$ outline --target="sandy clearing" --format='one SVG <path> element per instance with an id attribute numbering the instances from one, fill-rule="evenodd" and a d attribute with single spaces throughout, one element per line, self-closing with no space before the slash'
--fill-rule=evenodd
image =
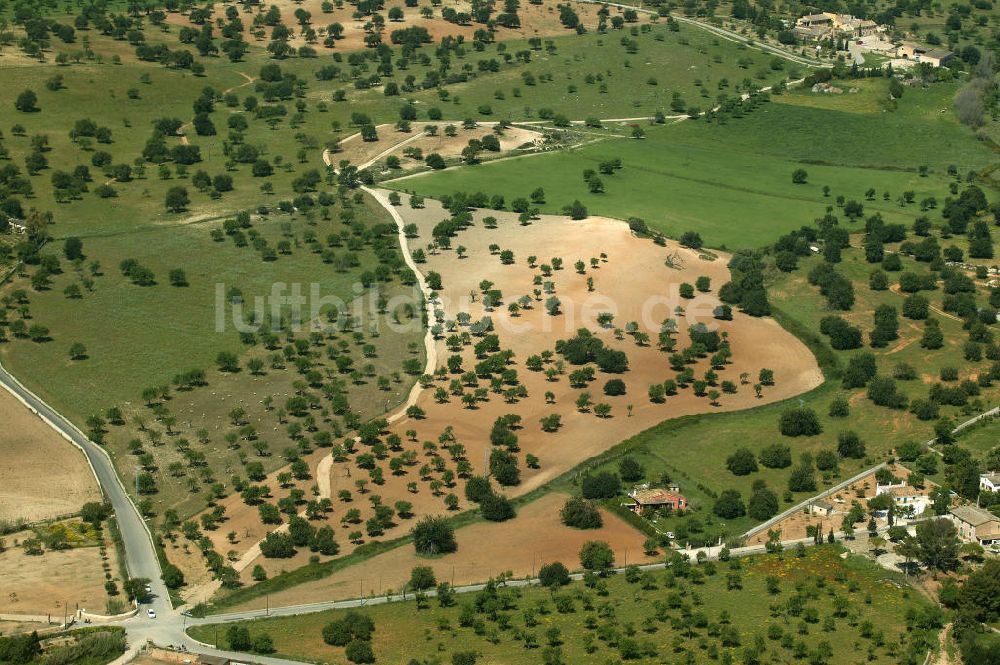
<path id="1" fill-rule="evenodd" d="M 101 495 L 95 478 L 82 452 L 61 437 L 5 390 L 0 390 L 0 410 L 3 426 L 0 430 L 0 504 L 0 519 L 8 520 L 22 518 L 32 522 L 77 512 L 85 502 L 99 500 Z"/>
<path id="2" fill-rule="evenodd" d="M 379 140 L 371 142 L 362 141 L 359 132 L 347 137 L 340 143 L 341 151 L 330 155 L 330 163 L 336 165 L 342 160 L 347 160 L 361 168 L 373 162 L 383 162 L 391 155 L 401 159 L 403 171 L 422 164 L 422 160 L 414 160 L 402 154 L 412 148 L 419 149 L 424 157 L 435 152 L 446 158 L 459 157 L 470 139 L 479 139 L 493 132 L 494 123 L 483 124 L 471 129 L 463 129 L 460 121 L 441 121 L 424 123 L 413 123 L 409 132 L 397 131 L 392 124 L 377 125 Z M 525 145 L 541 141 L 543 134 L 534 130 L 511 126 L 498 136 L 502 154 Z M 429 124 L 439 128 L 436 136 L 425 135 L 425 129 Z M 444 128 L 452 124 L 458 133 L 452 137 L 444 135 Z"/>
<path id="3" fill-rule="evenodd" d="M 568 495 L 553 492 L 523 507 L 515 520 L 502 523 L 479 522 L 456 532 L 458 552 L 437 558 L 418 557 L 411 546 L 406 545 L 374 557 L 360 566 L 346 569 L 327 578 L 270 595 L 271 607 L 360 596 L 363 588 L 365 595 L 381 595 L 392 589 L 398 590 L 407 581 L 413 566 L 426 565 L 433 569 L 438 580 L 460 585 L 483 581 L 502 572 L 512 572 L 516 578 L 536 574 L 542 564 L 560 560 L 571 569 L 579 568 L 578 551 L 587 540 L 604 540 L 614 547 L 617 564 L 650 562 L 643 552 L 645 536 L 616 516 L 603 511 L 604 527 L 596 530 L 581 530 L 565 527 L 557 515 Z M 264 606 L 263 600 L 255 600 L 232 609 L 237 612 Z"/>
<path id="4" fill-rule="evenodd" d="M 3 583 L 0 593 L 0 614 L 51 615 L 61 621 L 64 607 L 68 607 L 71 613 L 78 607 L 93 613 L 104 614 L 108 597 L 105 591 L 100 549 L 96 546 L 57 551 L 48 551 L 40 556 L 28 556 L 21 547 L 14 546 L 15 541 L 31 536 L 31 532 L 19 532 L 5 537 L 9 549 L 0 554 L 0 579 Z M 117 572 L 114 562 L 113 547 L 108 547 L 108 553 L 113 575 Z"/>

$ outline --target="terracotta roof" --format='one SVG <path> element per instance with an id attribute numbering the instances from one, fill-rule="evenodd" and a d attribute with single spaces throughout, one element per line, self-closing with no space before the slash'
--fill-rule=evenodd
<path id="1" fill-rule="evenodd" d="M 1000 517 L 980 508 L 970 505 L 956 506 L 950 510 L 951 514 L 960 520 L 969 524 L 975 527 L 986 524 L 990 522 L 996 522 L 1000 528 Z"/>
<path id="2" fill-rule="evenodd" d="M 637 503 L 647 505 L 674 503 L 681 501 L 686 502 L 683 496 L 668 491 L 663 489 L 644 489 L 633 492 L 631 496 Z"/>
<path id="3" fill-rule="evenodd" d="M 924 57 L 929 57 L 937 59 L 944 59 L 948 57 L 952 57 L 954 55 L 951 51 L 940 49 L 933 49 L 935 50 L 930 50 L 923 53 Z"/>
<path id="4" fill-rule="evenodd" d="M 927 493 L 910 486 L 902 486 L 900 487 L 893 487 L 886 492 L 894 496 L 902 496 L 906 497 L 913 496 L 922 496 Z"/>

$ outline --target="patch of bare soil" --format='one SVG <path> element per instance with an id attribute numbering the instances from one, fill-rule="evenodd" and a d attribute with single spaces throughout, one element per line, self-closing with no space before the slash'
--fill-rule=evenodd
<path id="1" fill-rule="evenodd" d="M 364 27 L 372 17 L 354 18 L 355 7 L 348 2 L 328 13 L 322 11 L 323 0 L 275 0 L 261 4 L 256 10 L 262 13 L 274 4 L 281 12 L 282 22 L 292 30 L 293 36 L 289 43 L 295 47 L 309 45 L 294 13 L 299 9 L 309 12 L 309 25 L 317 32 L 317 41 L 310 45 L 321 54 L 331 52 L 323 44 L 327 27 L 336 22 L 343 26 L 342 38 L 337 40 L 334 49 L 341 52 L 366 48 Z M 401 0 L 388 0 L 381 14 L 387 18 L 390 10 L 397 7 L 403 10 L 403 19 L 396 21 L 386 20 L 382 40 L 390 44 L 390 34 L 395 30 L 417 26 L 426 28 L 434 43 L 447 36 L 463 37 L 471 42 L 476 31 L 484 29 L 485 25 L 473 23 L 460 25 L 443 20 L 442 13 L 447 7 L 459 12 L 470 12 L 471 2 L 464 0 L 445 0 L 435 8 L 424 2 L 421 7 L 407 7 Z M 496 40 L 506 40 L 575 34 L 560 23 L 556 0 L 546 0 L 540 5 L 522 4 L 518 11 L 521 22 L 520 28 L 497 27 Z M 265 25 L 265 36 L 259 40 L 248 32 L 253 24 L 255 10 L 244 11 L 241 5 L 235 4 L 245 28 L 244 38 L 250 43 L 264 48 L 270 39 L 271 28 Z M 576 4 L 574 10 L 588 29 L 597 27 L 598 5 Z M 199 28 L 190 21 L 186 13 L 168 12 L 167 21 L 172 24 Z M 428 18 L 421 15 L 423 5 L 432 8 L 432 16 Z M 225 11 L 216 11 L 214 17 L 224 19 Z M 639 15 L 642 23 L 650 20 L 647 15 Z M 620 8 L 611 8 L 612 14 L 622 13 Z"/>
<path id="2" fill-rule="evenodd" d="M 715 290 L 729 279 L 726 256 L 710 257 L 669 244 L 666 248 L 633 236 L 622 221 L 598 218 L 576 221 L 549 215 L 521 227 L 514 214 L 476 211 L 476 224 L 452 239 L 452 247 L 464 247 L 462 259 L 456 250 L 430 251 L 421 270 L 442 275 L 441 307 L 445 321 L 456 321 L 462 311 L 475 321 L 488 314 L 492 318 L 500 347 L 515 352 L 510 365 L 529 396 L 513 398 L 494 392 L 485 380 L 476 381 L 486 394 L 470 405 L 451 393 L 452 382 L 479 362 L 472 344 L 449 350 L 444 336 L 436 342 L 439 364 L 453 355 L 461 358 L 461 371 L 447 371 L 416 399 L 423 416 L 403 417 L 389 428 L 402 439 L 402 449 L 416 452 L 415 462 L 392 471 L 386 457 L 376 462 L 385 479 L 359 492 L 355 482 L 369 478 L 353 459 L 332 463 L 330 483 L 334 510 L 326 519 L 336 525 L 342 555 L 354 549 L 346 534 L 363 530 L 373 511 L 371 498 L 391 507 L 398 500 L 410 501 L 414 517 L 446 512 L 445 497 L 453 492 L 459 499 L 458 509 L 467 509 L 461 477 L 434 487 L 445 475 L 429 466 L 437 456 L 449 456 L 439 438 L 446 431 L 466 449 L 463 456 L 477 475 L 487 473 L 491 429 L 496 418 L 510 414 L 520 416 L 522 428 L 517 430 L 521 483 L 503 490 L 515 496 L 538 487 L 623 440 L 663 420 L 687 414 L 740 409 L 793 396 L 820 384 L 822 375 L 809 350 L 772 320 L 734 313 L 733 321 L 714 320 Z M 666 354 L 656 344 L 660 323 L 669 316 L 678 319 L 678 350 L 688 346 L 687 327 L 698 322 L 719 330 L 730 342 L 734 354 L 717 379 L 733 381 L 738 392 L 719 396 L 716 405 L 686 389 L 658 404 L 649 400 L 648 386 L 674 377 Z M 554 349 L 556 341 L 570 337 L 585 327 L 611 348 L 626 352 L 630 368 L 622 374 L 598 373 L 587 388 L 570 386 L 568 374 L 577 368 L 569 364 L 551 378 L 524 365 L 529 356 Z M 435 200 L 422 209 L 396 208 L 405 223 L 416 224 L 418 237 L 409 240 L 411 250 L 427 247 L 433 226 L 448 215 Z M 265 533 L 255 510 L 234 497 L 228 500 L 227 513 L 249 542 Z M 250 563 L 262 565 L 271 574 L 305 563 L 311 553 L 304 547 L 294 559 L 246 561 L 242 577 L 249 583 Z M 614 313 L 614 327 L 633 321 L 650 336 L 649 343 L 596 324 L 600 312 Z M 519 518 L 501 528 L 519 530 L 514 542 L 531 542 L 544 535 L 537 523 Z M 755 377 L 761 368 L 773 368 L 777 382 L 758 397 L 740 375 Z M 687 300 L 678 296 L 681 283 L 694 283 L 699 276 L 710 277 L 712 291 Z M 562 257 L 564 266 L 535 286 L 539 268 L 528 268 L 528 255 L 537 256 L 540 264 Z M 548 281 L 562 303 L 558 316 L 546 314 L 543 296 L 532 295 Z M 480 292 L 483 279 L 502 292 L 503 304 L 487 313 Z M 575 403 L 583 391 L 612 408 L 609 417 L 597 417 L 592 406 L 582 410 Z M 377 537 L 393 537 L 409 529 L 414 518 L 395 518 L 396 525 Z M 609 396 L 602 393 L 606 381 L 620 378 L 626 386 L 625 395 Z M 540 418 L 555 414 L 561 416 L 561 426 L 554 432 L 542 432 Z M 506 306 L 527 294 L 530 306 L 512 314 Z M 360 518 L 351 524 L 340 520 L 350 508 L 358 508 Z M 498 218 L 498 229 L 486 229 L 482 221 L 488 214 Z M 693 366 L 699 377 L 710 368 L 707 357 Z M 528 453 L 540 459 L 539 468 L 525 468 Z M 513 251 L 513 264 L 503 264 L 499 251 Z M 336 498 L 341 488 L 352 494 L 346 503 Z M 584 262 L 582 275 L 573 266 L 578 259 Z M 557 367 L 558 354 L 545 367 Z M 468 326 L 458 326 L 457 333 L 469 332 Z M 497 557 L 496 569 L 506 565 Z M 232 529 L 227 523 L 218 533 Z"/>
<path id="3" fill-rule="evenodd" d="M 99 614 L 105 613 L 107 598 L 100 549 L 95 546 L 45 552 L 41 555 L 29 555 L 14 542 L 33 536 L 32 532 L 19 532 L 5 537 L 7 549 L 0 553 L 0 578 L 3 582 L 0 592 L 0 614 L 51 615 L 53 621 L 61 621 L 65 609 L 71 615 L 78 608 Z M 113 547 L 108 547 L 109 561 L 115 574 Z"/>
<path id="4" fill-rule="evenodd" d="M 547 215 L 527 226 L 518 226 L 516 214 L 476 211 L 476 224 L 451 240 L 454 247 L 464 246 L 465 259 L 452 249 L 429 255 L 424 270 L 441 274 L 444 320 L 456 320 L 460 311 L 469 313 L 473 322 L 487 315 L 493 320 L 500 347 L 515 352 L 512 366 L 530 396 L 512 403 L 491 392 L 488 399 L 466 409 L 457 397 L 437 404 L 433 394 L 436 387 L 448 388 L 457 374 L 450 373 L 423 394 L 419 403 L 427 417 L 400 421 L 394 430 L 416 429 L 418 440 L 433 439 L 449 425 L 476 468 L 490 449 L 489 432 L 496 418 L 509 413 L 521 416 L 524 429 L 518 432 L 521 455 L 534 454 L 542 460 L 540 470 L 526 470 L 514 493 L 527 492 L 590 457 L 662 420 L 692 413 L 740 409 L 800 394 L 822 383 L 822 374 L 808 349 L 772 319 L 750 317 L 734 311 L 732 322 L 713 319 L 713 311 L 719 304 L 714 291 L 729 279 L 726 255 L 710 260 L 670 242 L 666 248 L 633 236 L 622 221 L 593 217 L 580 221 Z M 719 372 L 718 381 L 730 380 L 739 387 L 736 393 L 721 395 L 716 407 L 687 389 L 657 405 L 648 399 L 648 386 L 675 377 L 667 362 L 669 354 L 657 348 L 658 328 L 665 318 L 675 318 L 679 324 L 678 351 L 689 345 L 687 326 L 702 322 L 727 337 L 733 347 L 731 362 Z M 626 352 L 630 369 L 619 376 L 600 372 L 586 389 L 572 387 L 567 376 L 575 367 L 566 364 L 565 373 L 550 381 L 543 372 L 527 370 L 524 363 L 529 356 L 554 349 L 557 340 L 571 338 L 579 328 L 587 328 L 609 347 Z M 417 224 L 420 237 L 409 242 L 413 249 L 429 242 L 433 226 L 448 215 L 435 200 L 422 209 L 397 208 L 405 222 Z M 612 330 L 596 324 L 601 312 L 614 313 L 614 328 L 636 321 L 639 330 L 649 335 L 649 343 L 641 344 L 628 334 L 618 340 Z M 749 385 L 740 385 L 740 375 L 745 372 L 755 379 L 760 368 L 773 368 L 777 382 L 758 399 Z M 611 417 L 599 418 L 591 409 L 581 413 L 574 402 L 586 390 L 594 401 L 612 405 Z M 678 296 L 681 283 L 694 284 L 699 275 L 711 278 L 711 291 L 687 300 Z M 483 279 L 502 292 L 503 304 L 487 313 L 479 293 Z M 548 294 L 532 295 L 550 281 L 562 304 L 560 315 L 550 316 L 544 307 Z M 561 257 L 564 267 L 535 283 L 539 268 L 529 268 L 527 258 L 534 255 L 540 265 Z M 541 432 L 540 417 L 559 413 L 563 424 L 556 433 Z M 604 396 L 605 382 L 617 378 L 626 384 L 626 395 Z M 464 372 L 478 363 L 471 344 L 459 351 Z M 531 298 L 531 308 L 512 314 L 506 307 L 525 294 Z M 514 263 L 506 266 L 491 245 L 514 252 Z M 442 338 L 438 343 L 438 357 L 444 359 L 455 354 Z M 498 229 L 486 229 L 481 220 L 488 215 L 498 218 Z M 693 366 L 699 378 L 709 369 L 707 358 Z M 578 259 L 585 263 L 583 275 L 573 267 Z M 670 269 L 664 263 L 669 257 L 681 269 Z M 607 257 L 591 267 L 590 258 Z M 593 279 L 593 291 L 589 293 L 586 280 Z"/>
<path id="5" fill-rule="evenodd" d="M 0 520 L 25 519 L 32 522 L 77 512 L 85 502 L 100 500 L 101 495 L 95 478 L 82 452 L 61 437 L 6 390 L 0 390 L 0 409 L 3 425 L 0 429 L 0 494 Z"/>
<path id="6" fill-rule="evenodd" d="M 782 540 L 794 540 L 808 537 L 806 529 L 811 526 L 821 526 L 824 533 L 841 531 L 844 516 L 849 512 L 853 501 L 864 502 L 875 496 L 876 488 L 875 474 L 871 473 L 832 495 L 821 500 L 834 506 L 831 515 L 818 513 L 812 514 L 805 510 L 794 513 L 770 528 L 780 531 Z M 754 535 L 748 540 L 747 545 L 762 545 L 768 542 L 767 530 Z M 904 479 L 908 478 L 910 472 L 907 468 L 897 464 L 889 468 L 896 477 Z M 929 483 L 922 493 L 929 493 L 931 488 Z"/>
<path id="7" fill-rule="evenodd" d="M 361 566 L 351 567 L 326 578 L 271 595 L 269 600 L 271 607 L 361 596 L 376 596 L 401 589 L 415 566 L 430 566 L 438 580 L 460 585 L 481 582 L 504 572 L 511 572 L 516 579 L 536 575 L 541 564 L 561 561 L 571 570 L 579 567 L 578 552 L 587 540 L 604 540 L 614 548 L 617 565 L 652 562 L 643 552 L 645 536 L 613 514 L 602 511 L 603 528 L 593 530 L 579 530 L 562 525 L 558 513 L 568 496 L 553 492 L 525 506 L 514 520 L 498 524 L 486 522 L 477 523 L 456 532 L 458 549 L 455 553 L 435 558 L 419 557 L 411 546 L 403 546 L 372 558 Z M 242 611 L 265 606 L 261 600 L 254 600 L 233 610 Z"/>
<path id="8" fill-rule="evenodd" d="M 410 132 L 397 131 L 391 123 L 377 126 L 379 140 L 368 142 L 362 140 L 359 134 L 352 134 L 340 143 L 341 151 L 330 155 L 331 163 L 335 165 L 342 160 L 347 160 L 360 168 L 373 162 L 383 163 L 390 155 L 400 158 L 403 171 L 422 165 L 425 156 L 436 153 L 446 158 L 458 157 L 471 139 L 479 139 L 494 132 L 492 124 L 466 129 L 462 128 L 461 122 L 442 122 L 412 123 Z M 535 130 L 511 127 L 503 130 L 498 136 L 501 154 L 541 141 L 543 135 Z M 427 125 L 437 126 L 437 135 L 431 136 L 425 132 Z M 444 130 L 449 125 L 453 125 L 456 131 L 454 136 L 447 136 Z M 419 150 L 420 157 L 408 157 L 409 150 Z"/>

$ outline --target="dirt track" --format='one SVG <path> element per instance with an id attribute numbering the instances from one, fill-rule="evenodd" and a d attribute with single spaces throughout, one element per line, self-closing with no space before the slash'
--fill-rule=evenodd
<path id="1" fill-rule="evenodd" d="M 341 141 L 341 152 L 330 154 L 329 163 L 335 165 L 342 160 L 348 160 L 353 164 L 360 167 L 372 161 L 383 161 L 390 155 L 398 157 L 404 170 L 422 165 L 422 161 L 416 161 L 403 155 L 404 149 L 417 148 L 421 150 L 424 157 L 435 152 L 445 158 L 458 157 L 471 139 L 480 139 L 484 136 L 493 133 L 493 127 L 483 125 L 470 129 L 463 129 L 460 123 L 432 122 L 428 123 L 413 123 L 409 132 L 399 132 L 390 124 L 378 125 L 377 130 L 379 141 L 363 142 L 359 134 L 354 134 Z M 541 138 L 541 133 L 527 129 L 512 127 L 506 129 L 498 136 L 501 152 L 507 152 Z M 452 137 L 446 136 L 443 129 L 449 124 L 455 124 L 457 134 Z M 427 125 L 436 125 L 439 131 L 435 137 L 424 134 Z"/>

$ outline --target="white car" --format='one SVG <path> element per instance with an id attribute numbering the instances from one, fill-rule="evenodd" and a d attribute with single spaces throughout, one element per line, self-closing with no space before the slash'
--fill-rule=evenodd
<path id="1" fill-rule="evenodd" d="M 157 618 L 156 617 L 156 613 L 153 609 L 149 609 L 148 608 L 147 613 L 148 618 L 153 619 Z"/>
<path id="2" fill-rule="evenodd" d="M 672 540 L 675 539 L 675 534 L 672 532 L 669 531 L 665 534 L 667 538 Z"/>

